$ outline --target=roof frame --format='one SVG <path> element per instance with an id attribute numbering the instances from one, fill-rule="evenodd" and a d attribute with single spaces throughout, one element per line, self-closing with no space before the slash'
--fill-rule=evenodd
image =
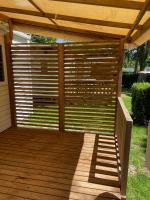
<path id="1" fill-rule="evenodd" d="M 45 13 L 45 15 L 43 16 L 44 15 L 40 12 L 36 11 L 32 11 L 20 9 L 12 8 L 0 7 L 0 11 L 6 12 L 10 13 L 9 12 L 18 14 L 22 14 L 34 16 L 40 17 L 48 17 L 52 19 L 68 21 L 75 22 L 79 22 L 79 23 L 95 25 L 105 26 L 119 28 L 123 28 L 128 29 L 132 28 L 133 24 L 129 23 L 117 22 L 101 20 L 85 18 L 81 17 L 77 17 L 64 15 L 58 14 L 57 15 L 53 13 Z M 142 25 L 138 25 L 136 28 L 137 30 L 141 30 L 142 29 Z"/>
<path id="2" fill-rule="evenodd" d="M 143 28 L 144 29 L 136 31 L 132 37 L 132 42 L 136 42 L 134 41 L 138 39 L 139 38 L 141 38 L 139 37 L 143 35 L 141 34 L 144 34 L 150 27 L 150 18 L 148 18 L 148 20 L 144 23 Z"/>
<path id="3" fill-rule="evenodd" d="M 131 36 L 133 32 L 140 22 L 145 13 L 150 5 L 150 0 L 146 0 L 144 4 L 142 9 L 140 10 L 138 15 L 137 16 L 132 28 L 131 28 L 126 37 L 126 40 L 130 42 L 130 40 L 132 40 Z"/>
<path id="4" fill-rule="evenodd" d="M 53 24 L 57 25 L 55 21 L 52 19 L 46 16 L 45 12 L 32 0 L 28 0 L 28 2 L 32 5 L 38 10 L 39 10 L 39 11 L 42 15 L 44 17 L 48 18 Z"/>

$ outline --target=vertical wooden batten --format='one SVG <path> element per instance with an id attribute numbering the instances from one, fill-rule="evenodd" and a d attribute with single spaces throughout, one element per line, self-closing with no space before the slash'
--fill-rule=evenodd
<path id="1" fill-rule="evenodd" d="M 118 82 L 118 89 L 117 96 L 119 96 L 120 98 L 121 94 L 122 82 L 122 69 L 124 54 L 124 39 L 121 39 L 120 42 L 120 49 L 119 53 L 120 53 L 119 63 L 119 67 Z"/>
<path id="2" fill-rule="evenodd" d="M 7 73 L 8 79 L 9 93 L 10 103 L 11 119 L 11 125 L 12 127 L 16 127 L 16 117 L 15 104 L 14 87 L 13 73 L 12 66 L 11 51 L 11 47 L 13 36 L 13 26 L 11 20 L 9 20 L 9 32 L 4 36 L 5 50 L 6 57 Z"/>
<path id="3" fill-rule="evenodd" d="M 65 120 L 64 113 L 65 104 L 64 101 L 64 92 L 65 94 L 64 89 L 64 46 L 63 44 L 59 44 L 58 47 L 58 54 L 59 70 L 59 132 L 62 133 L 64 132 L 64 118 Z"/>
<path id="4" fill-rule="evenodd" d="M 124 44 L 125 40 L 123 39 L 121 39 L 120 42 L 119 57 L 118 68 L 119 68 L 118 72 L 117 83 L 117 90 L 116 97 L 121 97 L 122 80 L 122 70 L 123 60 L 124 48 Z M 115 125 L 115 131 L 114 135 L 116 135 L 117 118 L 118 100 L 116 103 L 116 117 L 115 122 L 116 120 Z"/>

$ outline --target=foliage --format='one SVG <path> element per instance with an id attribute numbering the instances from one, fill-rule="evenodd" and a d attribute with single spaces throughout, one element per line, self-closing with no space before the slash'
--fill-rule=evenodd
<path id="1" fill-rule="evenodd" d="M 134 49 L 125 49 L 124 54 L 124 64 L 123 62 L 124 68 L 133 67 L 134 69 L 135 62 L 134 53 Z"/>
<path id="2" fill-rule="evenodd" d="M 137 82 L 138 78 L 138 74 L 136 73 L 132 73 L 124 72 L 122 78 L 122 87 L 125 88 L 132 88 L 130 87 L 134 84 L 133 83 Z"/>
<path id="3" fill-rule="evenodd" d="M 139 123 L 137 124 L 144 125 L 150 118 L 150 83 L 134 83 L 132 87 L 132 109 L 134 122 Z"/>
<path id="4" fill-rule="evenodd" d="M 56 43 L 56 39 L 54 38 L 42 36 L 32 34 L 31 37 L 31 41 L 37 43 Z"/>
<path id="5" fill-rule="evenodd" d="M 138 47 L 137 46 L 137 51 L 136 55 L 137 53 L 136 58 L 137 62 L 139 62 L 140 67 L 140 71 L 143 71 L 146 65 L 146 60 L 148 56 L 150 49 L 150 41 L 147 41 L 147 42 Z"/>
<path id="6" fill-rule="evenodd" d="M 140 72 L 144 70 L 146 66 L 150 65 L 150 41 L 148 41 L 146 42 L 140 46 L 136 47 L 138 48 L 126 49 L 125 51 L 124 62 L 124 66 L 125 68 L 129 67 L 133 67 L 135 72 L 138 72 L 138 68 Z"/>

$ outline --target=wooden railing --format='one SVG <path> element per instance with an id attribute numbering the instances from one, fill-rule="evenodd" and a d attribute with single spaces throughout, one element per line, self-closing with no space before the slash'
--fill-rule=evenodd
<path id="1" fill-rule="evenodd" d="M 128 112 L 121 98 L 122 97 L 118 97 L 117 107 L 117 111 L 116 128 L 116 135 L 118 143 L 119 152 L 120 160 L 120 165 L 121 169 L 120 173 L 120 177 L 121 191 L 122 199 L 125 199 L 126 193 L 127 182 L 128 170 L 129 157 L 130 147 L 131 133 L 132 125 L 132 121 L 131 117 Z"/>

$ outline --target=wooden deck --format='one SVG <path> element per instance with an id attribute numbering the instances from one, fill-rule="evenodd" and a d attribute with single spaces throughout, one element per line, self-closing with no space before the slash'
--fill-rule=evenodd
<path id="1" fill-rule="evenodd" d="M 115 138 L 112 136 L 88 134 L 65 134 L 61 135 L 58 133 L 48 133 L 48 131 L 21 129 L 10 129 L 0 134 L 0 200 L 4 199 L 11 200 L 65 200 L 69 199 L 84 200 L 101 200 L 120 199 L 120 190 L 118 174 L 118 163 L 117 159 Z"/>

